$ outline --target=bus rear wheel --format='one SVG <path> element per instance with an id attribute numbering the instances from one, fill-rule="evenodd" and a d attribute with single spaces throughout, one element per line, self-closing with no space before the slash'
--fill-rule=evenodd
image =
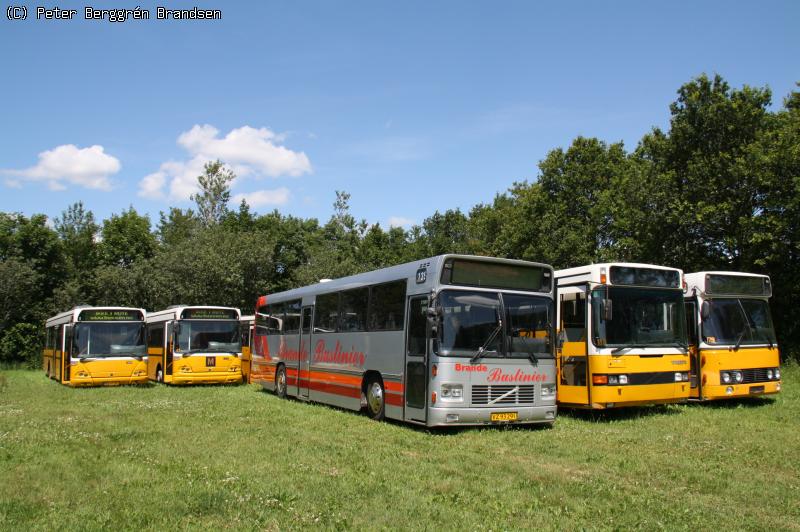
<path id="1" fill-rule="evenodd" d="M 158 366 L 156 372 L 156 381 L 160 383 L 163 383 L 164 379 L 163 371 L 161 367 L 162 366 Z"/>
<path id="2" fill-rule="evenodd" d="M 369 417 L 375 420 L 380 420 L 384 419 L 385 411 L 385 397 L 383 384 L 381 380 L 376 378 L 374 378 L 367 383 L 366 392 L 367 413 Z"/>
<path id="3" fill-rule="evenodd" d="M 275 379 L 275 393 L 279 398 L 284 399 L 287 397 L 287 385 L 286 372 L 285 367 L 282 365 L 278 367 Z"/>

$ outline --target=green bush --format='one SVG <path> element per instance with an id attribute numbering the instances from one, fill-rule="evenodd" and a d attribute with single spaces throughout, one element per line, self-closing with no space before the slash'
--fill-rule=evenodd
<path id="1" fill-rule="evenodd" d="M 41 327 L 35 324 L 27 323 L 19 323 L 7 330 L 0 341 L 0 363 L 5 364 L 20 364 L 31 369 L 40 367 L 41 363 L 41 356 L 43 345 L 43 332 Z"/>

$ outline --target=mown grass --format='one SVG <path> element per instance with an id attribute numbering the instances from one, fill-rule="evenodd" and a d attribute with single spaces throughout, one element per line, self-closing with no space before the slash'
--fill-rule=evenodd
<path id="1" fill-rule="evenodd" d="M 372 422 L 364 416 L 319 405 L 280 400 L 254 386 L 173 388 L 161 386 L 72 390 L 48 380 L 39 372 L 16 370 L 2 372 L 0 392 L 0 529 L 150 529 L 195 528 L 289 529 L 313 526 L 325 528 L 528 529 L 600 528 L 733 529 L 800 529 L 800 459 L 798 455 L 800 416 L 800 367 L 784 370 L 784 391 L 775 398 L 708 405 L 685 405 L 617 411 L 602 415 L 580 413 L 561 415 L 553 429 L 497 428 L 431 432 L 400 424 Z"/>

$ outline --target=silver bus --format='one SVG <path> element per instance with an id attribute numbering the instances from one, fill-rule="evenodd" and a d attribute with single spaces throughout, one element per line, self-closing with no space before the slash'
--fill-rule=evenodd
<path id="1" fill-rule="evenodd" d="M 556 395 L 554 350 L 553 269 L 548 265 L 524 261 L 461 255 L 441 255 L 435 257 L 260 297 L 256 308 L 251 380 L 281 397 L 289 396 L 355 410 L 365 409 L 372 419 L 390 418 L 428 426 L 477 425 L 496 423 L 553 423 L 556 416 Z"/>

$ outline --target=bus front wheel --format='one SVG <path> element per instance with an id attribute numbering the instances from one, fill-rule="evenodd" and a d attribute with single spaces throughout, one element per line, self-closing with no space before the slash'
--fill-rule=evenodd
<path id="1" fill-rule="evenodd" d="M 164 378 L 163 371 L 161 367 L 162 366 L 158 366 L 156 372 L 156 381 L 160 383 L 163 383 Z"/>
<path id="2" fill-rule="evenodd" d="M 287 397 L 287 385 L 286 372 L 285 367 L 282 365 L 278 367 L 275 379 L 275 393 L 279 398 L 284 399 Z"/>
<path id="3" fill-rule="evenodd" d="M 366 392 L 367 414 L 374 420 L 383 420 L 385 413 L 385 397 L 383 384 L 381 380 L 377 378 L 373 378 L 367 385 Z"/>

